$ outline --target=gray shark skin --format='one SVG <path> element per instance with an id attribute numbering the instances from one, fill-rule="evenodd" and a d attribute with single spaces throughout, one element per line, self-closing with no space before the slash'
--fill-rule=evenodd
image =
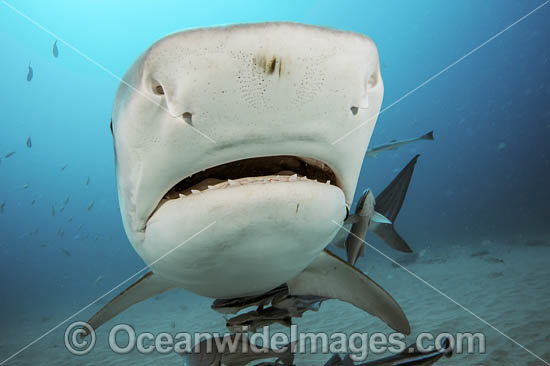
<path id="1" fill-rule="evenodd" d="M 426 140 L 432 141 L 434 138 L 433 131 L 431 131 L 417 138 L 408 139 L 404 140 L 396 141 L 395 140 L 387 144 L 380 145 L 366 151 L 366 157 L 376 157 L 378 153 L 389 150 L 395 150 L 400 147 L 417 141 Z"/>

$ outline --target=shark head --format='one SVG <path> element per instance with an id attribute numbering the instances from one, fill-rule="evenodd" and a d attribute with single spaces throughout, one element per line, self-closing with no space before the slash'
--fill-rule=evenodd
<path id="1" fill-rule="evenodd" d="M 260 293 L 286 282 L 310 264 L 340 229 L 334 222 L 343 223 L 354 194 L 363 159 L 382 103 L 383 88 L 376 45 L 364 35 L 293 23 L 260 23 L 189 30 L 170 35 L 156 42 L 136 60 L 124 77 L 115 99 L 112 119 L 118 191 L 123 222 L 128 238 L 138 253 L 154 272 L 200 295 L 217 298 L 228 298 Z M 342 141 L 338 141 L 344 134 L 360 126 Z"/>

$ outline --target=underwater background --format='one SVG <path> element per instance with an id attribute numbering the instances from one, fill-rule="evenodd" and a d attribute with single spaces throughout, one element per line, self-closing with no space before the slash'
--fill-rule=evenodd
<path id="1" fill-rule="evenodd" d="M 486 302 L 482 309 L 496 320 L 515 317 L 495 304 L 519 311 L 525 306 L 532 306 L 513 325 L 500 324 L 512 338 L 529 343 L 533 352 L 550 361 L 549 273 L 550 247 L 550 8 L 547 4 L 484 45 L 489 39 L 545 2 L 541 1 L 276 1 L 154 1 L 15 1 L 0 2 L 0 73 L 2 77 L 0 131 L 0 204 L 4 203 L 0 213 L 0 325 L 0 363 L 144 267 L 142 262 L 126 238 L 121 221 L 116 190 L 112 138 L 109 129 L 113 99 L 121 77 L 139 54 L 161 37 L 179 30 L 213 25 L 267 21 L 293 21 L 363 33 L 372 38 L 378 47 L 385 89 L 384 102 L 369 147 L 401 139 L 416 137 L 434 129 L 435 141 L 421 141 L 364 160 L 357 193 L 370 186 L 378 194 L 416 153 L 420 155 L 407 197 L 394 226 L 417 253 L 437 253 L 442 261 L 426 261 L 414 264 L 427 280 L 452 279 L 455 300 L 466 301 L 477 278 L 484 283 L 477 294 Z M 398 272 L 385 258 L 369 251 L 362 262 L 400 303 L 410 319 L 423 318 L 429 325 L 431 313 L 426 308 L 447 301 L 427 288 L 422 296 L 405 285 Z M 134 320 L 154 314 L 156 320 L 163 319 L 163 310 L 185 328 L 180 319 L 192 313 L 206 331 L 222 317 L 208 308 L 209 301 L 182 291 L 135 306 L 131 313 Z M 62 347 L 63 324 L 5 364 L 125 364 L 125 355 L 108 362 L 95 354 L 76 358 Z M 541 361 L 505 338 L 495 354 L 442 360 L 441 364 L 545 365 Z M 322 310 L 305 320 L 314 325 L 336 320 Z M 449 323 L 466 315 L 460 307 L 450 306 L 444 311 Z M 500 264 L 471 257 L 471 253 L 486 248 Z M 369 236 L 369 242 L 392 258 L 402 256 Z M 149 364 L 153 356 L 130 355 L 133 364 Z M 96 304 L 74 318 L 85 321 L 101 304 Z M 489 280 L 505 281 L 507 298 L 501 299 L 502 288 Z M 54 57 L 51 49 L 56 38 L 59 55 Z M 33 80 L 27 81 L 29 61 L 33 69 Z M 358 311 L 353 316 L 364 319 L 369 317 Z M 414 315 L 414 305 L 425 312 Z M 524 283 L 517 278 L 529 271 Z M 485 267 L 498 265 L 498 269 L 485 271 Z M 374 326 L 385 329 L 383 323 L 375 321 Z M 172 354 L 169 364 L 179 364 Z M 485 272 L 500 274 L 488 279 Z M 331 305 L 336 315 L 340 305 Z"/>

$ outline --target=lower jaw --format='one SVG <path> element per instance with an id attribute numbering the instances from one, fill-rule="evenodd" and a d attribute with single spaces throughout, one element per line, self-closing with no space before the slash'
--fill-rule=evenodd
<path id="1" fill-rule="evenodd" d="M 262 185 L 238 186 L 190 196 L 180 200 L 169 200 L 158 210 L 148 223 L 143 244 L 136 250 L 155 273 L 177 282 L 184 288 L 200 295 L 215 298 L 227 298 L 250 295 L 266 291 L 288 281 L 308 266 L 332 239 L 340 228 L 333 221 L 342 223 L 346 214 L 345 198 L 342 191 L 334 186 L 307 181 L 296 181 Z"/>

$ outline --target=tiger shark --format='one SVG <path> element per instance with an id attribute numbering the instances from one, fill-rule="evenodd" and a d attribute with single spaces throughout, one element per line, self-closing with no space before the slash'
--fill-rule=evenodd
<path id="1" fill-rule="evenodd" d="M 313 295 L 347 301 L 381 319 L 394 329 L 407 334 L 411 331 L 406 317 L 394 298 L 363 273 L 325 249 L 340 229 L 349 212 L 364 157 L 381 105 L 384 91 L 377 49 L 371 38 L 361 34 L 295 23 L 276 22 L 212 27 L 182 31 L 162 38 L 140 55 L 124 76 L 115 97 L 111 125 L 114 143 L 117 184 L 122 220 L 127 237 L 150 271 L 109 302 L 88 321 L 94 329 L 134 304 L 171 289 L 182 288 L 202 296 L 219 299 L 259 295 L 286 283 L 292 296 Z M 345 133 L 354 129 L 344 142 L 333 143 Z"/>

